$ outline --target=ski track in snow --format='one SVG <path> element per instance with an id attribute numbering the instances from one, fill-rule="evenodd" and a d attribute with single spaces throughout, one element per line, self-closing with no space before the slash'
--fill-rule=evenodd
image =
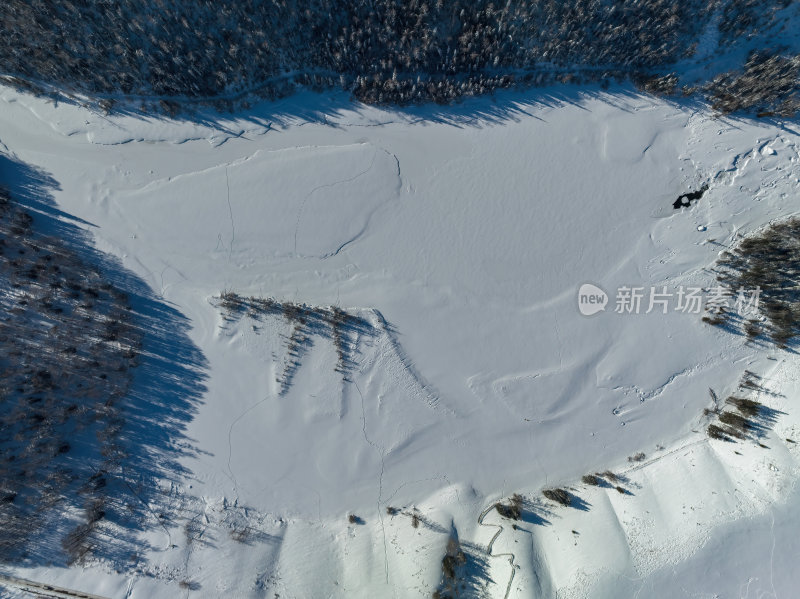
<path id="1" fill-rule="evenodd" d="M 493 504 L 483 510 L 479 516 L 477 522 L 479 526 L 497 527 L 498 529 L 494 534 L 487 545 L 485 551 L 487 555 L 491 558 L 508 557 L 508 562 L 511 568 L 511 572 L 503 595 L 503 599 L 508 599 L 516 572 L 515 557 L 514 553 L 493 553 L 493 547 L 495 542 L 504 530 L 503 526 L 499 524 L 485 524 L 484 520 L 487 514 L 496 508 Z"/>
<path id="2" fill-rule="evenodd" d="M 228 167 L 226 164 L 225 169 L 226 193 L 227 206 L 229 211 L 231 231 L 230 235 L 228 260 L 230 261 L 232 256 L 234 240 L 235 240 L 235 227 L 232 207 L 230 197 L 230 188 Z"/>
<path id="3" fill-rule="evenodd" d="M 385 471 L 385 448 L 380 446 L 369 438 L 367 431 L 367 424 L 365 408 L 365 399 L 357 382 L 353 381 L 353 384 L 358 392 L 361 400 L 362 420 L 362 431 L 365 442 L 375 449 L 380 458 L 381 465 L 378 484 L 377 512 L 380 522 L 382 530 L 384 557 L 384 565 L 386 582 L 388 585 L 389 579 L 388 554 L 387 554 L 385 526 L 384 526 L 382 509 L 383 505 L 383 479 Z"/>
<path id="4" fill-rule="evenodd" d="M 368 167 L 362 171 L 351 177 L 320 185 L 308 192 L 301 202 L 297 212 L 297 217 L 294 234 L 294 254 L 297 255 L 297 238 L 300 228 L 303 210 L 309 198 L 318 191 L 324 189 L 328 189 L 343 184 L 352 182 L 369 173 L 373 169 L 378 152 L 377 148 Z M 336 250 L 337 254 L 348 241 Z"/>

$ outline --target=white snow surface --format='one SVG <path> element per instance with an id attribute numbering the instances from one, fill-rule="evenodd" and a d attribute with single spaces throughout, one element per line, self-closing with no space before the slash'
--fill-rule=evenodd
<path id="1" fill-rule="evenodd" d="M 798 531 L 796 483 L 800 457 L 800 419 L 797 357 L 701 323 L 700 315 L 680 313 L 616 314 L 617 287 L 705 287 L 715 284 L 710 268 L 722 250 L 769 223 L 797 213 L 800 139 L 795 125 L 718 118 L 702 107 L 664 102 L 623 89 L 586 89 L 511 92 L 450 108 L 380 109 L 301 94 L 281 103 L 263 103 L 244 115 L 191 121 L 135 116 L 105 116 L 77 106 L 52 103 L 4 89 L 0 95 L 0 141 L 10 154 L 51 174 L 61 186 L 54 196 L 60 210 L 86 221 L 97 247 L 112 254 L 192 322 L 191 338 L 208 360 L 207 392 L 186 434 L 202 452 L 184 464 L 190 473 L 179 493 L 191 496 L 213 542 L 188 544 L 181 534 L 154 530 L 149 565 L 134 572 L 102 561 L 83 569 L 17 569 L 15 575 L 111 597 L 430 597 L 440 582 L 442 557 L 453 526 L 461 540 L 485 551 L 493 539 L 483 588 L 488 597 L 791 597 L 797 575 L 786 556 L 797 551 L 797 535 L 774 536 L 776 529 Z M 336 370 L 336 350 L 331 339 L 315 337 L 286 390 L 280 386 L 290 328 L 281 317 L 226 322 L 215 298 L 223 291 L 346 309 L 372 323 L 375 334 L 362 336 L 349 381 Z M 773 394 L 758 399 L 782 413 L 764 445 L 708 441 L 702 415 L 712 387 L 720 398 L 733 393 L 745 368 L 759 374 Z M 521 522 L 517 530 L 488 507 L 518 491 L 541 507 L 546 523 Z M 228 514 L 237 510 L 270 539 L 254 545 L 235 543 L 223 531 Z M 588 318 L 578 312 L 577 289 L 590 281 L 611 296 L 605 311 Z M 630 494 L 581 484 L 581 475 L 609 469 L 627 476 Z M 585 509 L 557 507 L 540 497 L 547 486 L 567 486 L 585 503 Z M 674 199 L 707 183 L 710 189 L 691 209 L 673 210 Z M 412 528 L 408 514 L 387 515 L 389 505 L 422 515 L 423 525 Z M 181 579 L 197 582 L 197 590 L 178 588 Z M 638 451 L 647 454 L 642 463 L 627 462 Z M 357 514 L 365 524 L 349 524 L 347 514 Z"/>

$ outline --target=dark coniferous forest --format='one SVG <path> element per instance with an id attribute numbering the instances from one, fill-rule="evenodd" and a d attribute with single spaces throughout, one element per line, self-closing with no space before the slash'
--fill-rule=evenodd
<path id="1" fill-rule="evenodd" d="M 797 9 L 790 0 L 513 0 L 492 2 L 484 0 L 361 0 L 346 2 L 339 0 L 244 0 L 236 3 L 205 0 L 7 0 L 0 7 L 4 35 L 0 36 L 0 69 L 7 83 L 41 92 L 57 89 L 94 98 L 109 110 L 117 98 L 160 100 L 161 109 L 172 110 L 189 102 L 214 102 L 227 109 L 246 98 L 286 96 L 299 88 L 346 90 L 361 102 L 385 104 L 442 103 L 503 88 L 561 83 L 631 81 L 650 93 L 706 96 L 719 111 L 752 110 L 787 115 L 797 110 L 799 58 L 789 47 L 772 47 L 768 40 L 786 26 L 787 12 Z M 731 54 L 734 59 L 688 82 L 673 72 L 706 48 L 711 38 L 717 55 Z"/>

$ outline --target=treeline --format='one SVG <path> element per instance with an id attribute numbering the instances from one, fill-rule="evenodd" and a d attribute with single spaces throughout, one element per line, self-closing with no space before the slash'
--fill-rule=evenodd
<path id="1" fill-rule="evenodd" d="M 659 72 L 692 53 L 703 30 L 717 10 L 723 43 L 766 29 L 789 0 L 731 0 L 722 11 L 719 0 L 514 0 L 492 2 L 485 0 L 352 0 L 244 0 L 236 3 L 207 0 L 117 0 L 6 0 L 0 8 L 5 33 L 0 38 L 0 68 L 7 74 L 96 96 L 119 94 L 178 99 L 229 98 L 252 91 L 270 98 L 291 93 L 298 84 L 316 88 L 338 87 L 352 92 L 359 100 L 373 103 L 446 102 L 461 96 L 484 93 L 500 87 L 582 79 L 598 80 Z"/>

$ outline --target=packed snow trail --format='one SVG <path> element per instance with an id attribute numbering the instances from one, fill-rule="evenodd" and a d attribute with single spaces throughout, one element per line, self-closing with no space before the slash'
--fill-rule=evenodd
<path id="1" fill-rule="evenodd" d="M 511 573 L 502 599 L 508 599 L 511 590 L 511 586 L 513 582 L 517 566 L 515 564 L 515 554 L 510 552 L 494 554 L 492 552 L 493 544 L 505 528 L 499 524 L 484 524 L 483 519 L 494 509 L 497 503 L 493 503 L 482 511 L 477 521 L 479 526 L 494 526 L 498 528 L 486 547 L 486 552 L 488 556 L 493 558 L 500 557 L 509 557 L 508 562 L 511 567 Z"/>

